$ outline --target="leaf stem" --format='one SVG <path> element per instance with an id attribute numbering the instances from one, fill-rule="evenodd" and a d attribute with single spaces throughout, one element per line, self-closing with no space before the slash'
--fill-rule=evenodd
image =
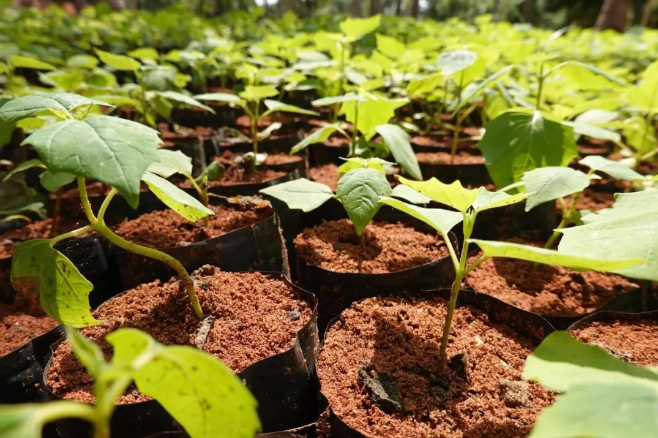
<path id="1" fill-rule="evenodd" d="M 543 90 L 543 85 L 545 78 L 549 75 L 544 76 L 544 62 L 542 62 L 540 66 L 540 72 L 538 78 L 539 82 L 538 91 L 536 99 L 536 110 L 539 111 L 541 102 L 541 98 Z"/>
<path id="2" fill-rule="evenodd" d="M 199 320 L 203 320 L 203 313 L 195 291 L 194 281 L 181 263 L 176 259 L 168 254 L 158 250 L 133 243 L 126 240 L 114 233 L 105 223 L 102 214 L 104 214 L 110 202 L 117 192 L 114 188 L 109 193 L 103 203 L 99 212 L 99 219 L 95 216 L 91 208 L 86 190 L 84 177 L 77 177 L 78 185 L 83 209 L 87 218 L 95 230 L 113 244 L 130 252 L 158 260 L 166 264 L 176 271 L 191 301 L 192 308 Z"/>
<path id="3" fill-rule="evenodd" d="M 77 236 L 94 230 L 94 227 L 91 225 L 87 225 L 87 226 L 68 232 L 52 238 L 50 242 L 50 246 L 53 247 L 58 243 L 64 240 L 75 237 Z"/>
<path id="4" fill-rule="evenodd" d="M 252 118 L 251 128 L 251 132 L 253 147 L 253 153 L 256 154 L 258 153 L 258 134 L 257 129 L 259 121 L 260 115 L 260 100 L 256 100 L 254 114 Z"/>

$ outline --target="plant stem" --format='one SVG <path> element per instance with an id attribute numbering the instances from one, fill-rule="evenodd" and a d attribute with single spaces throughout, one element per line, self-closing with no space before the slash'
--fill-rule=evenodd
<path id="1" fill-rule="evenodd" d="M 451 149 L 450 164 L 452 165 L 454 162 L 454 160 L 459 142 L 459 137 L 461 130 L 461 124 L 462 122 L 461 117 L 458 116 L 457 119 L 456 128 L 455 126 L 453 137 L 453 143 Z"/>
<path id="2" fill-rule="evenodd" d="M 116 379 L 108 387 L 103 379 L 99 379 L 94 382 L 94 394 L 96 397 L 96 412 L 94 424 L 94 431 L 93 438 L 110 438 L 110 421 L 113 413 L 116 407 L 116 402 L 125 391 L 132 381 L 132 378 L 123 376 Z"/>
<path id="3" fill-rule="evenodd" d="M 559 230 L 563 229 L 569 225 L 573 222 L 573 217 L 576 212 L 577 203 L 579 199 L 583 192 L 579 192 L 574 194 L 572 200 L 569 210 L 565 212 L 564 209 L 564 203 L 562 200 L 563 209 L 563 213 L 561 222 L 552 234 L 544 246 L 544 249 L 551 249 L 553 245 L 560 235 L 561 234 Z"/>
<path id="4" fill-rule="evenodd" d="M 537 112 L 540 109 L 541 97 L 543 89 L 543 83 L 545 79 L 544 72 L 544 64 L 543 61 L 540 67 L 540 73 L 538 78 L 539 82 L 538 91 L 536 101 L 536 108 Z"/>
<path id="5" fill-rule="evenodd" d="M 354 156 L 356 149 L 356 145 L 358 141 L 358 128 L 359 106 L 360 102 L 356 101 L 355 104 L 355 119 L 353 125 L 353 129 L 350 147 L 349 156 L 350 157 Z"/>
<path id="6" fill-rule="evenodd" d="M 253 153 L 256 154 L 258 153 L 258 134 L 257 129 L 259 121 L 260 105 L 260 100 L 257 100 L 256 103 L 253 117 L 250 119 L 252 120 L 251 125 L 251 132 L 253 147 Z"/>
<path id="7" fill-rule="evenodd" d="M 168 254 L 155 249 L 139 245 L 128 241 L 117 235 L 106 225 L 103 217 L 108 205 L 117 192 L 115 188 L 112 189 L 105 199 L 99 211 L 99 218 L 95 216 L 91 208 L 86 190 L 84 178 L 78 177 L 78 185 L 83 209 L 87 218 L 95 230 L 113 244 L 130 252 L 158 260 L 166 264 L 176 271 L 191 301 L 192 308 L 199 320 L 203 320 L 203 313 L 197 297 L 195 291 L 194 281 L 181 263 L 176 259 Z"/>
<path id="8" fill-rule="evenodd" d="M 64 240 L 75 237 L 77 236 L 94 230 L 94 228 L 91 224 L 86 226 L 66 233 L 65 233 L 55 237 L 51 239 L 50 246 L 53 247 L 58 243 Z"/>
<path id="9" fill-rule="evenodd" d="M 361 235 L 357 236 L 359 237 L 359 242 L 362 247 L 365 247 L 365 230 Z"/>

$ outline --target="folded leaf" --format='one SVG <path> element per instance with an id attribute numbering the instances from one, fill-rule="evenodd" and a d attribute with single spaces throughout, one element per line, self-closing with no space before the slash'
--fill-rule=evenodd
<path id="1" fill-rule="evenodd" d="M 644 176 L 638 173 L 626 165 L 617 161 L 613 161 L 600 156 L 596 156 L 592 155 L 584 158 L 578 162 L 579 164 L 587 166 L 596 171 L 599 171 L 609 175 L 619 180 L 638 181 L 644 179 Z"/>
<path id="2" fill-rule="evenodd" d="M 389 197 L 380 197 L 380 203 L 390 206 L 406 213 L 426 223 L 436 230 L 446 239 L 449 232 L 458 224 L 463 221 L 463 215 L 458 212 L 435 208 L 424 208 L 409 204 L 403 202 Z"/>
<path id="3" fill-rule="evenodd" d="M 166 90 L 168 91 L 161 91 L 156 93 L 167 99 L 182 103 L 194 107 L 198 107 L 203 109 L 215 115 L 215 111 L 211 108 L 201 103 L 197 100 L 189 96 L 182 93 Z"/>
<path id="4" fill-rule="evenodd" d="M 267 195 L 285 202 L 290 209 L 300 209 L 304 212 L 308 212 L 313 210 L 335 196 L 330 188 L 323 184 L 317 183 L 302 178 L 276 185 L 260 190 L 260 193 Z"/>
<path id="5" fill-rule="evenodd" d="M 202 203 L 168 181 L 152 173 L 146 172 L 142 178 L 149 188 L 160 200 L 187 220 L 191 222 L 195 222 L 210 215 L 214 215 L 213 211 L 204 206 Z"/>
<path id="6" fill-rule="evenodd" d="M 291 148 L 290 155 L 294 154 L 304 149 L 311 144 L 320 143 L 325 141 L 336 131 L 345 132 L 336 125 L 326 125 L 321 128 L 315 131 Z"/>
<path id="7" fill-rule="evenodd" d="M 333 105 L 337 103 L 351 102 L 355 101 L 360 102 L 366 102 L 367 99 L 359 95 L 352 93 L 348 93 L 341 96 L 327 97 L 315 100 L 311 104 L 315 106 L 324 106 Z"/>
<path id="8" fill-rule="evenodd" d="M 415 154 L 409 142 L 409 135 L 398 126 L 390 124 L 382 124 L 375 128 L 376 132 L 380 135 L 386 144 L 396 162 L 412 177 L 418 180 L 422 180 L 422 174 Z"/>
<path id="9" fill-rule="evenodd" d="M 266 107 L 269 108 L 261 115 L 264 117 L 269 115 L 275 112 L 285 112 L 319 116 L 317 112 L 300 108 L 296 106 L 283 103 L 279 101 L 266 99 L 264 102 Z"/>
<path id="10" fill-rule="evenodd" d="M 210 101 L 223 102 L 227 103 L 236 104 L 240 106 L 244 106 L 247 102 L 245 100 L 234 94 L 224 93 L 207 93 L 203 94 L 194 96 L 196 100 Z"/>

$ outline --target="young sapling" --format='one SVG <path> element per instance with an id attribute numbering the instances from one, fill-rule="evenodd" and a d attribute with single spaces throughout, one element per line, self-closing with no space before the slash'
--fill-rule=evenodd
<path id="1" fill-rule="evenodd" d="M 108 116 L 89 116 L 89 107 L 94 104 L 107 105 L 75 94 L 56 93 L 28 96 L 12 100 L 0 108 L 0 121 L 13 122 L 45 111 L 55 114 L 59 120 L 31 134 L 23 143 L 33 146 L 46 169 L 53 174 L 68 173 L 76 176 L 82 207 L 89 224 L 81 228 L 47 239 L 36 239 L 22 243 L 16 248 L 12 263 L 11 281 L 17 292 L 17 299 L 30 305 L 30 310 L 37 310 L 37 299 L 43 310 L 54 319 L 73 327 L 83 327 L 100 323 L 90 315 L 87 297 L 93 287 L 80 273 L 70 260 L 54 248 L 58 242 L 90 232 L 95 231 L 122 249 L 161 261 L 176 271 L 198 318 L 203 320 L 203 313 L 197 298 L 192 278 L 180 262 L 166 253 L 130 242 L 113 232 L 105 222 L 105 215 L 112 199 L 120 192 L 132 208 L 138 207 L 142 181 L 164 203 L 190 221 L 196 221 L 214 213 L 198 201 L 166 180 L 146 170 L 159 159 L 157 151 L 161 142 L 157 131 L 135 122 Z M 97 213 L 93 213 L 86 189 L 86 178 L 102 182 L 111 187 Z"/>
<path id="2" fill-rule="evenodd" d="M 214 433 L 221 433 L 222 437 L 240 438 L 255 435 L 261 428 L 256 410 L 257 402 L 238 377 L 218 359 L 200 350 L 187 346 L 166 346 L 157 342 L 149 335 L 136 329 L 124 328 L 109 334 L 105 339 L 113 346 L 113 358 L 107 362 L 102 351 L 98 345 L 86 339 L 74 329 L 65 326 L 67 337 L 75 355 L 92 377 L 95 401 L 93 405 L 65 400 L 37 404 L 7 405 L 0 408 L 0 438 L 28 437 L 40 438 L 45 424 L 68 418 L 84 419 L 92 425 L 94 438 L 110 438 L 110 421 L 119 399 L 133 382 L 140 392 L 157 400 L 192 438 L 209 438 Z"/>
<path id="3" fill-rule="evenodd" d="M 380 209 L 379 198 L 383 196 L 389 196 L 392 190 L 386 177 L 386 173 L 383 165 L 388 163 L 379 159 L 366 160 L 353 157 L 340 167 L 342 175 L 338 182 L 336 194 L 326 185 L 310 181 L 304 178 L 276 185 L 261 190 L 260 193 L 267 195 L 282 201 L 292 209 L 300 209 L 304 212 L 309 212 L 319 207 L 330 199 L 335 198 L 342 204 L 354 226 L 361 245 L 365 245 L 364 229 Z"/>
<path id="4" fill-rule="evenodd" d="M 424 208 L 389 197 L 381 197 L 380 203 L 400 210 L 426 223 L 438 231 L 446 243 L 455 271 L 455 279 L 453 283 L 440 345 L 440 369 L 444 368 L 447 358 L 447 348 L 453 316 L 462 282 L 465 277 L 487 259 L 491 257 L 506 257 L 582 270 L 587 269 L 605 272 L 642 263 L 644 259 L 610 260 L 600 260 L 596 258 L 581 257 L 552 250 L 505 242 L 471 239 L 477 216 L 482 211 L 514 204 L 524 201 L 529 195 L 525 193 L 510 195 L 502 191 L 490 192 L 484 188 L 474 189 L 465 189 L 458 180 L 448 186 L 434 178 L 421 182 L 413 181 L 400 177 L 400 181 L 405 186 L 399 186 L 392 192 L 392 196 L 406 199 L 410 202 L 423 203 L 434 201 L 452 208 L 457 211 L 434 208 Z M 463 242 L 461 248 L 455 248 L 448 236 L 449 231 L 461 221 L 463 232 Z M 469 244 L 474 244 L 480 247 L 482 254 L 479 258 L 469 264 Z"/>

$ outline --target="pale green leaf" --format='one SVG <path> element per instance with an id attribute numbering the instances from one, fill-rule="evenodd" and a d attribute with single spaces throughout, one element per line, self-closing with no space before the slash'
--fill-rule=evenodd
<path id="1" fill-rule="evenodd" d="M 194 96 L 195 100 L 210 101 L 221 102 L 243 106 L 247 103 L 245 100 L 234 94 L 224 93 L 208 93 Z"/>
<path id="2" fill-rule="evenodd" d="M 49 126 L 30 135 L 24 142 L 33 146 L 50 171 L 56 173 L 64 172 L 103 182 L 114 187 L 122 193 L 131 206 L 136 207 L 139 201 L 140 181 L 150 164 L 158 159 L 156 151 L 161 142 L 157 131 L 135 122 L 108 116 L 99 116 L 81 120 L 67 120 Z"/>
<path id="3" fill-rule="evenodd" d="M 466 50 L 457 50 L 453 51 L 447 51 L 441 53 L 437 62 L 437 65 L 442 71 L 445 76 L 449 76 L 462 71 L 471 66 L 477 61 L 478 55 L 474 52 Z"/>
<path id="4" fill-rule="evenodd" d="M 94 414 L 90 407 L 81 403 L 69 401 L 53 401 L 48 403 L 28 404 L 0 405 L 0 438 L 41 438 L 44 426 L 53 420 L 66 418 L 69 412 L 79 412 L 82 406 L 88 407 L 90 411 L 86 414 Z"/>
<path id="5" fill-rule="evenodd" d="M 334 132 L 338 130 L 344 132 L 336 125 L 326 125 L 321 128 L 315 131 L 291 148 L 290 155 L 294 154 L 305 149 L 309 145 L 326 141 Z"/>
<path id="6" fill-rule="evenodd" d="M 600 125 L 604 124 L 609 123 L 615 120 L 619 117 L 619 113 L 615 111 L 609 111 L 601 109 L 590 109 L 577 116 L 575 119 L 576 122 L 582 123 L 590 125 Z"/>
<path id="7" fill-rule="evenodd" d="M 399 177 L 401 183 L 432 199 L 437 202 L 451 207 L 465 214 L 478 197 L 478 190 L 464 188 L 459 180 L 448 185 L 443 183 L 435 178 L 425 181 L 414 181 Z"/>
<path id="8" fill-rule="evenodd" d="M 300 108 L 296 106 L 283 103 L 279 101 L 265 99 L 264 103 L 267 109 L 261 116 L 264 117 L 269 115 L 275 112 L 285 112 L 319 116 L 317 112 Z"/>
<path id="9" fill-rule="evenodd" d="M 197 100 L 185 94 L 173 91 L 166 90 L 168 91 L 160 91 L 156 93 L 166 99 L 172 100 L 189 106 L 201 108 L 215 115 L 215 111 L 211 108 L 201 103 Z"/>
<path id="10" fill-rule="evenodd" d="M 387 124 L 383 124 L 375 127 L 376 132 L 380 135 L 386 144 L 396 162 L 412 177 L 418 180 L 422 180 L 423 178 L 416 156 L 409 142 L 409 135 L 397 125 Z"/>
<path id="11" fill-rule="evenodd" d="M 600 90 L 608 88 L 615 88 L 626 85 L 623 81 L 595 66 L 577 61 L 566 61 L 554 67 L 552 71 L 559 71 L 559 75 L 563 78 L 563 83 L 577 90 Z"/>
<path id="12" fill-rule="evenodd" d="M 95 49 L 95 52 L 102 62 L 107 65 L 117 70 L 126 71 L 137 71 L 141 66 L 140 62 L 132 58 L 127 56 L 119 55 L 104 51 L 99 49 Z"/>
<path id="13" fill-rule="evenodd" d="M 446 79 L 442 73 L 437 73 L 416 79 L 410 80 L 407 86 L 407 92 L 409 96 L 422 98 L 432 93 L 445 83 Z"/>
<path id="14" fill-rule="evenodd" d="M 357 235 L 361 235 L 380 207 L 379 199 L 383 196 L 389 196 L 392 190 L 386 178 L 378 170 L 362 168 L 353 170 L 344 175 L 338 182 L 337 187 L 336 197 L 343 205 L 350 219 L 355 227 Z"/>
<path id="15" fill-rule="evenodd" d="M 143 106 L 141 102 L 133 98 L 127 96 L 115 95 L 98 95 L 93 97 L 100 101 L 113 105 L 120 107 L 128 106 L 133 107 L 140 113 L 144 112 L 143 111 Z"/>
<path id="16" fill-rule="evenodd" d="M 100 347 L 95 343 L 84 338 L 76 329 L 66 326 L 65 327 L 66 335 L 69 342 L 76 357 L 93 378 L 98 378 L 105 361 L 103 353 Z"/>
<path id="17" fill-rule="evenodd" d="M 2 182 L 6 182 L 16 174 L 27 170 L 35 167 L 46 168 L 42 161 L 38 159 L 31 159 L 23 162 L 14 168 L 8 173 L 3 178 Z"/>
<path id="18" fill-rule="evenodd" d="M 303 178 L 276 185 L 260 190 L 260 193 L 267 195 L 285 202 L 290 209 L 300 209 L 304 212 L 308 212 L 313 210 L 320 206 L 330 199 L 334 197 L 332 190 L 324 184 L 316 183 Z"/>
<path id="19" fill-rule="evenodd" d="M 463 215 L 459 212 L 435 208 L 423 208 L 412 204 L 408 204 L 392 198 L 386 197 L 380 197 L 380 203 L 387 205 L 410 215 L 426 223 L 436 230 L 447 240 L 448 234 L 457 224 L 461 223 L 463 219 Z"/>
<path id="20" fill-rule="evenodd" d="M 74 55 L 67 59 L 67 66 L 74 68 L 80 68 L 84 69 L 93 70 L 98 66 L 98 59 L 90 55 L 84 54 L 77 54 L 79 55 Z"/>
<path id="21" fill-rule="evenodd" d="M 593 155 L 584 158 L 578 162 L 580 164 L 586 166 L 598 172 L 602 172 L 619 180 L 638 181 L 644 179 L 643 176 L 624 164 L 619 162 L 607 159 L 601 156 L 593 156 Z"/>
<path id="22" fill-rule="evenodd" d="M 175 151 L 164 149 L 158 149 L 155 154 L 159 160 L 154 162 L 149 166 L 148 171 L 157 175 L 163 178 L 168 178 L 178 173 L 185 176 L 191 176 L 193 167 L 192 164 L 192 159 L 180 151 Z"/>
<path id="23" fill-rule="evenodd" d="M 17 247 L 13 256 L 11 278 L 11 282 L 20 296 L 35 301 L 38 295 L 41 307 L 50 317 L 64 324 L 77 328 L 100 324 L 90 313 L 88 297 L 93 288 L 92 284 L 82 276 L 74 264 L 64 255 L 51 247 L 50 240 L 42 239 L 36 239 L 22 243 Z"/>
<path id="24" fill-rule="evenodd" d="M 339 167 L 339 172 L 341 176 L 353 170 L 361 168 L 370 168 L 376 170 L 382 174 L 382 175 L 386 176 L 386 171 L 383 165 L 390 165 L 394 164 L 378 158 L 366 159 L 356 157 L 352 157 L 354 158 L 343 159 L 346 162 Z"/>
<path id="25" fill-rule="evenodd" d="M 578 122 L 563 121 L 562 124 L 573 129 L 574 133 L 578 135 L 584 135 L 591 138 L 611 141 L 617 143 L 621 141 L 621 135 L 614 131 L 596 126 Z"/>
<path id="26" fill-rule="evenodd" d="M 381 97 L 376 99 L 374 96 L 369 98 L 364 102 L 349 101 L 344 103 L 341 108 L 341 114 L 345 115 L 345 119 L 349 122 L 353 124 L 358 131 L 364 134 L 374 134 L 375 128 L 380 125 L 385 124 L 394 117 L 396 109 L 408 102 L 406 101 L 392 100 Z"/>
<path id="27" fill-rule="evenodd" d="M 617 257 L 613 259 L 586 257 L 572 254 L 562 250 L 558 251 L 507 242 L 495 241 L 488 241 L 473 239 L 469 239 L 469 244 L 477 244 L 483 252 L 486 257 L 503 257 L 516 259 L 579 270 L 593 270 L 601 272 L 610 272 L 637 265 L 644 264 L 644 260 L 639 258 L 627 259 Z"/>
<path id="28" fill-rule="evenodd" d="M 353 102 L 355 101 L 360 102 L 365 102 L 368 100 L 361 96 L 354 93 L 347 93 L 347 94 L 340 96 L 327 97 L 315 100 L 311 104 L 315 106 L 324 106 L 333 105 L 338 103 Z"/>
<path id="29" fill-rule="evenodd" d="M 583 172 L 566 167 L 545 167 L 532 170 L 523 175 L 522 180 L 528 193 L 530 193 L 525 207 L 525 211 L 529 211 L 537 206 L 549 201 L 553 201 L 582 191 L 590 185 L 590 178 Z"/>
<path id="30" fill-rule="evenodd" d="M 391 58 L 396 59 L 402 57 L 406 51 L 406 46 L 395 38 L 384 35 L 377 33 L 376 36 L 377 45 L 377 49 L 382 53 Z"/>
<path id="31" fill-rule="evenodd" d="M 29 57 L 17 55 L 15 55 L 10 58 L 10 62 L 14 68 L 23 68 L 41 70 L 56 70 L 55 66 L 46 62 L 41 61 L 37 59 Z"/>
<path id="32" fill-rule="evenodd" d="M 343 34 L 350 38 L 357 39 L 376 30 L 379 26 L 381 21 L 381 17 L 379 14 L 368 18 L 348 18 L 341 22 L 340 23 L 340 28 Z"/>
<path id="33" fill-rule="evenodd" d="M 142 60 L 157 60 L 159 56 L 157 51 L 153 48 L 149 47 L 143 47 L 131 51 L 126 54 L 130 57 Z"/>
<path id="34" fill-rule="evenodd" d="M 67 93 L 46 93 L 25 96 L 11 100 L 5 104 L 0 109 L 0 120 L 7 122 L 16 122 L 20 120 L 31 116 L 41 111 L 48 110 L 60 118 L 73 118 L 73 113 L 76 108 L 94 105 L 113 106 L 107 103 L 75 94 Z"/>
<path id="35" fill-rule="evenodd" d="M 515 68 L 515 66 L 511 65 L 499 70 L 473 86 L 466 87 L 462 93 L 460 103 L 454 110 L 455 113 L 469 103 L 473 98 L 478 96 L 488 87 L 494 84 Z"/>
<path id="36" fill-rule="evenodd" d="M 195 222 L 210 215 L 214 215 L 214 213 L 200 202 L 185 192 L 168 181 L 152 173 L 147 172 L 142 176 L 142 180 L 146 183 L 151 191 L 165 204 L 184 218 L 191 222 Z"/>
<path id="37" fill-rule="evenodd" d="M 499 187 L 505 187 L 520 180 L 525 172 L 541 167 L 550 166 L 566 166 L 578 153 L 572 129 L 561 124 L 544 118 L 538 111 L 533 114 L 515 112 L 506 112 L 485 125 L 486 131 L 478 146 L 485 158 L 485 164 L 494 183 Z"/>
<path id="38" fill-rule="evenodd" d="M 519 193 L 512 195 L 501 191 L 491 192 L 483 187 L 477 188 L 477 197 L 472 206 L 475 211 L 478 212 L 514 204 L 524 201 L 528 198 L 528 193 Z"/>
<path id="39" fill-rule="evenodd" d="M 270 97 L 277 96 L 279 93 L 275 87 L 271 85 L 255 86 L 248 85 L 239 95 L 242 99 L 250 102 L 259 101 Z"/>
<path id="40" fill-rule="evenodd" d="M 431 198 L 418 192 L 410 187 L 404 184 L 400 184 L 393 188 L 391 195 L 393 197 L 403 199 L 414 204 L 429 204 L 432 200 Z"/>
<path id="41" fill-rule="evenodd" d="M 40 182 L 45 189 L 52 193 L 56 192 L 62 187 L 75 181 L 76 177 L 75 175 L 63 172 L 57 173 L 53 173 L 48 170 L 46 170 L 39 175 L 40 179 Z"/>

